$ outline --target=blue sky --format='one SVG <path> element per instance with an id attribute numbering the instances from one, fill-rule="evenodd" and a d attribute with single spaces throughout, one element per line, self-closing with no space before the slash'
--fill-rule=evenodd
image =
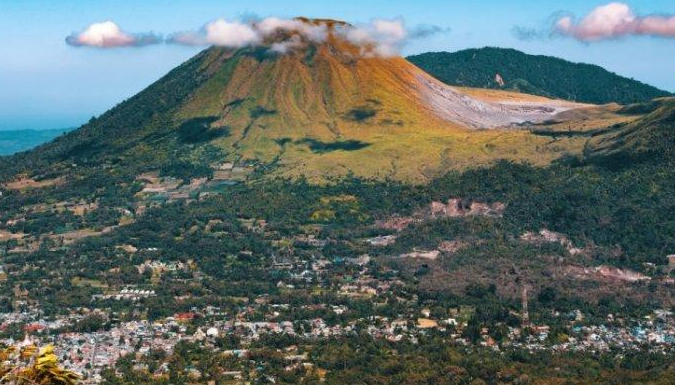
<path id="1" fill-rule="evenodd" d="M 625 76 L 631 77 L 675 92 L 675 38 L 642 37 L 628 36 L 620 39 L 586 43 L 569 38 L 547 38 L 524 41 L 517 39 L 512 32 L 514 26 L 542 29 L 550 25 L 550 16 L 561 10 L 582 16 L 608 1 L 571 0 L 563 2 L 499 0 L 459 1 L 418 0 L 414 1 L 382 0 L 301 1 L 297 0 L 272 1 L 258 0 L 239 1 L 229 0 L 86 0 L 0 0 L 0 33 L 2 44 L 0 52 L 0 129 L 49 128 L 76 126 L 138 92 L 172 68 L 198 52 L 202 48 L 160 44 L 152 46 L 103 49 L 68 46 L 64 40 L 66 36 L 82 30 L 91 23 L 112 20 L 126 31 L 168 34 L 179 31 L 194 30 L 217 18 L 233 20 L 246 15 L 289 17 L 299 16 L 336 18 L 355 23 L 377 18 L 403 18 L 408 26 L 430 24 L 451 28 L 451 32 L 412 42 L 404 50 L 404 54 L 488 46 L 513 47 L 529 53 L 552 55 L 579 62 L 594 63 Z M 675 1 L 669 0 L 624 1 L 638 14 L 675 14 Z"/>

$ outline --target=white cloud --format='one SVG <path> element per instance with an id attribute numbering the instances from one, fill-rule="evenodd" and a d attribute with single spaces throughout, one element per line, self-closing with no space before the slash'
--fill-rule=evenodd
<path id="1" fill-rule="evenodd" d="M 364 56 L 393 56 L 398 55 L 402 47 L 412 39 L 424 38 L 440 32 L 448 31 L 436 26 L 419 26 L 410 32 L 406 29 L 402 19 L 387 20 L 376 19 L 367 24 L 353 26 L 348 24 L 336 24 L 330 28 L 326 22 L 315 22 L 298 19 L 284 19 L 272 17 L 260 20 L 234 21 L 218 19 L 208 23 L 198 31 L 179 32 L 170 36 L 165 42 L 172 44 L 204 46 L 211 45 L 232 48 L 269 45 L 272 52 L 284 54 L 304 48 L 307 44 L 326 42 L 331 32 L 358 46 Z M 93 24 L 80 34 L 74 34 L 66 39 L 69 44 L 77 46 L 92 46 L 108 48 L 126 46 L 138 46 L 160 42 L 159 38 L 150 34 L 141 35 L 125 33 L 114 22 L 108 22 Z"/>
<path id="2" fill-rule="evenodd" d="M 431 25 L 420 25 L 411 30 L 407 29 L 402 19 L 395 19 L 391 20 L 381 19 L 374 19 L 369 24 L 349 25 L 342 26 L 338 29 L 337 33 L 354 45 L 361 47 L 361 51 L 364 56 L 374 56 L 389 57 L 399 55 L 402 48 L 412 40 L 417 39 L 426 38 L 436 34 L 449 31 L 449 29 Z"/>
<path id="3" fill-rule="evenodd" d="M 261 39 L 260 35 L 250 25 L 234 22 L 228 22 L 222 19 L 220 19 L 205 25 L 206 37 L 206 43 L 214 45 L 238 48 L 248 46 L 255 45 L 260 43 Z"/>
<path id="4" fill-rule="evenodd" d="M 270 17 L 258 22 L 254 23 L 254 28 L 260 33 L 263 38 L 271 37 L 280 31 L 293 34 L 295 33 L 313 42 L 321 42 L 325 41 L 328 35 L 328 27 L 324 24 L 310 24 L 297 19 L 282 19 L 274 17 Z"/>
<path id="5" fill-rule="evenodd" d="M 572 16 L 561 17 L 554 23 L 554 31 L 559 34 L 572 37 L 581 41 L 589 42 L 623 37 L 633 35 L 643 35 L 665 37 L 675 37 L 675 15 L 668 15 L 638 16 L 627 3 L 614 2 L 594 8 L 589 14 L 578 20 Z"/>
<path id="6" fill-rule="evenodd" d="M 403 24 L 403 20 L 373 20 L 373 27 L 376 34 L 385 39 L 388 39 L 392 41 L 400 41 L 404 39 L 409 35 Z"/>
<path id="7" fill-rule="evenodd" d="M 286 54 L 293 51 L 298 49 L 302 49 L 305 45 L 302 39 L 299 35 L 293 35 L 291 38 L 280 42 L 276 42 L 271 45 L 270 50 L 273 52 L 280 54 Z"/>
<path id="8" fill-rule="evenodd" d="M 111 21 L 91 24 L 83 31 L 79 33 L 74 33 L 66 38 L 66 43 L 73 46 L 88 46 L 102 48 L 109 48 L 133 46 L 141 46 L 160 43 L 161 39 L 153 34 L 130 34 L 123 31 L 118 25 Z"/>
<path id="9" fill-rule="evenodd" d="M 404 26 L 403 21 L 399 19 L 391 20 L 376 19 L 367 24 L 362 24 L 354 26 L 350 25 L 341 26 L 337 31 L 342 37 L 351 43 L 361 48 L 361 51 L 364 56 L 379 56 L 388 57 L 398 55 L 408 36 L 408 33 Z"/>
<path id="10" fill-rule="evenodd" d="M 203 27 L 201 31 L 195 32 L 184 32 L 175 34 L 169 39 L 170 43 L 189 45 L 212 45 L 231 48 L 239 48 L 249 46 L 262 45 L 266 39 L 274 37 L 278 34 L 285 34 L 286 40 L 273 43 L 275 53 L 288 52 L 291 48 L 300 47 L 303 41 L 324 42 L 328 34 L 327 26 L 322 24 L 310 24 L 294 19 L 283 19 L 272 17 L 257 21 L 243 22 L 231 22 L 221 19 L 209 23 Z"/>
<path id="11" fill-rule="evenodd" d="M 257 31 L 249 24 L 236 22 L 229 22 L 223 19 L 219 19 L 205 25 L 200 32 L 183 32 L 175 34 L 170 38 L 169 42 L 187 45 L 211 45 L 234 48 L 256 45 L 261 42 L 261 37 Z"/>

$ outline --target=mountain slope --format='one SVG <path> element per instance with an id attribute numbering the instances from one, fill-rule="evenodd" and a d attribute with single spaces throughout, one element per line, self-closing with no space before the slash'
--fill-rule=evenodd
<path id="1" fill-rule="evenodd" d="M 8 174 L 48 168 L 52 174 L 68 170 L 71 164 L 86 165 L 117 164 L 138 173 L 159 169 L 178 161 L 202 168 L 226 161 L 263 167 L 274 175 L 322 180 L 354 174 L 361 177 L 422 181 L 451 169 L 461 169 L 489 163 L 499 159 L 524 160 L 537 164 L 546 164 L 569 152 L 580 151 L 583 141 L 573 138 L 555 143 L 522 130 L 486 130 L 549 120 L 559 112 L 583 106 L 552 100 L 509 100 L 503 103 L 473 97 L 437 81 L 401 57 L 377 57 L 362 55 L 361 48 L 331 32 L 327 40 L 321 43 L 307 42 L 292 51 L 280 54 L 270 50 L 273 40 L 262 46 L 239 49 L 210 48 L 183 64 L 143 91 L 77 130 L 53 142 L 7 162 Z"/>
<path id="2" fill-rule="evenodd" d="M 446 52 L 428 53 L 407 57 L 411 62 L 447 84 L 474 87 L 512 89 L 527 93 L 589 103 L 602 104 L 614 102 L 624 104 L 649 101 L 654 98 L 668 96 L 669 93 L 646 84 L 611 73 L 598 66 L 571 62 L 549 56 L 529 55 L 516 50 L 487 47 L 480 49 L 471 49 L 450 53 Z"/>
<path id="3" fill-rule="evenodd" d="M 603 135 L 598 136 L 590 140 L 586 149 L 586 156 L 595 161 L 615 167 L 624 166 L 628 163 L 643 161 L 662 163 L 675 161 L 675 98 L 662 98 L 649 103 L 624 107 L 625 111 L 631 113 L 636 110 L 649 111 L 646 115 L 639 119 L 624 126 L 619 127 Z"/>

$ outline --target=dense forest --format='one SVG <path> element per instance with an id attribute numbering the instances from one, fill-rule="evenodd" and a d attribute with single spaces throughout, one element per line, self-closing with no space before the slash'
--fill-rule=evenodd
<path id="1" fill-rule="evenodd" d="M 668 96 L 669 93 L 638 81 L 620 76 L 595 65 L 576 63 L 553 57 L 537 55 L 529 55 L 516 50 L 487 47 L 480 49 L 471 49 L 450 53 L 446 52 L 426 53 L 408 57 L 408 60 L 440 80 L 451 85 L 486 88 L 515 90 L 527 93 L 588 103 L 603 104 L 614 102 L 624 104 L 649 101 L 654 98 Z M 496 80 L 497 74 L 503 79 L 503 85 Z"/>
<path id="2" fill-rule="evenodd" d="M 666 354 L 635 353 L 618 360 L 612 352 L 592 354 L 573 353 L 553 354 L 546 352 L 529 354 L 518 351 L 495 352 L 484 349 L 466 349 L 450 346 L 438 335 L 427 336 L 417 345 L 406 343 L 395 344 L 372 340 L 365 333 L 354 337 L 325 341 L 310 350 L 312 358 L 319 364 L 310 371 L 284 369 L 284 357 L 272 347 L 282 347 L 297 341 L 267 338 L 252 346 L 250 360 L 245 369 L 251 371 L 259 361 L 264 359 L 267 364 L 266 369 L 282 384 L 407 384 L 469 384 L 473 385 L 502 384 L 655 384 L 671 384 L 675 377 L 672 365 L 672 353 Z M 205 375 L 201 383 L 222 378 L 223 368 L 231 368 L 235 360 L 219 355 L 213 355 L 211 351 L 192 344 L 181 344 L 173 355 L 168 358 L 172 375 L 156 379 L 150 374 L 134 371 L 132 361 L 128 358 L 120 361 L 116 370 L 123 373 L 124 380 L 115 376 L 113 368 L 105 372 L 106 385 L 142 384 L 148 385 L 196 383 L 186 374 L 189 368 L 199 367 Z M 166 357 L 160 354 L 151 354 L 143 361 L 150 367 L 157 368 Z"/>

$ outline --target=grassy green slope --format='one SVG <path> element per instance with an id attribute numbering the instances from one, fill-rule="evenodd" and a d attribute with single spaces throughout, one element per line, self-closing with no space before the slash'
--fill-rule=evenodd
<path id="1" fill-rule="evenodd" d="M 629 113 L 635 110 L 652 111 L 643 117 L 629 124 L 617 128 L 605 134 L 592 139 L 586 149 L 586 155 L 591 159 L 615 166 L 624 166 L 628 163 L 647 161 L 652 162 L 665 162 L 675 160 L 675 98 L 664 98 L 640 105 L 629 106 L 625 108 Z"/>

